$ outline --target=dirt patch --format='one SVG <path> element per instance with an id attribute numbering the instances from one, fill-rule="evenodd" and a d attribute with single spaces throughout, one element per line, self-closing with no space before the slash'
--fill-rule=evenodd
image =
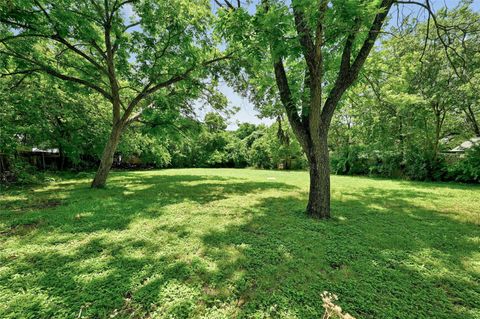
<path id="1" fill-rule="evenodd" d="M 5 205 L 7 209 L 15 211 L 24 211 L 35 210 L 53 208 L 62 204 L 60 200 L 52 199 L 47 199 L 49 200 L 44 200 L 31 203 L 20 204 L 17 202 L 12 203 L 8 204 Z"/>
<path id="2" fill-rule="evenodd" d="M 1 230 L 0 235 L 9 236 L 16 236 L 14 235 L 21 236 L 26 235 L 30 233 L 39 227 L 42 223 L 41 221 L 35 221 L 23 224 L 13 225 L 8 230 L 2 231 Z"/>
<path id="3" fill-rule="evenodd" d="M 60 200 L 47 200 L 36 204 L 33 208 L 38 209 L 46 208 L 50 208 L 58 206 L 62 203 L 61 202 Z"/>

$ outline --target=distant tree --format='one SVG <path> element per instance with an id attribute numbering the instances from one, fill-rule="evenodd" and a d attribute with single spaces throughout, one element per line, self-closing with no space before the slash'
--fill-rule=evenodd
<path id="1" fill-rule="evenodd" d="M 272 65 L 277 92 L 294 132 L 308 159 L 310 168 L 310 189 L 307 211 L 310 216 L 318 218 L 330 218 L 330 185 L 329 154 L 327 140 L 331 119 L 337 106 L 345 91 L 354 83 L 378 36 L 394 0 L 374 1 L 292 1 L 290 7 L 282 2 L 263 0 L 252 17 L 245 9 L 235 7 L 226 0 L 221 16 L 225 18 L 226 31 L 222 33 L 232 47 L 241 47 L 247 43 L 257 50 L 248 57 L 255 60 L 255 67 L 248 70 L 251 74 L 260 71 L 269 74 L 265 66 L 258 66 L 266 63 Z M 259 81 L 254 84 L 260 86 L 270 86 L 270 82 L 258 76 Z"/>
<path id="2" fill-rule="evenodd" d="M 438 22 L 442 27 L 449 31 L 442 34 L 442 42 L 436 45 L 442 44 L 448 60 L 448 66 L 451 70 L 453 74 L 450 85 L 454 88 L 452 91 L 452 103 L 464 114 L 467 124 L 470 128 L 473 134 L 480 137 L 480 56 L 479 52 L 480 34 L 480 13 L 471 9 L 472 0 L 461 1 L 455 10 L 444 10 L 438 13 Z M 435 24 L 433 28 L 439 28 Z"/>
<path id="3" fill-rule="evenodd" d="M 206 114 L 204 118 L 204 122 L 207 128 L 210 132 L 217 132 L 224 131 L 227 127 L 227 126 L 225 119 L 219 114 L 214 112 L 210 112 Z"/>
<path id="4" fill-rule="evenodd" d="M 250 166 L 269 169 L 276 169 L 280 168 L 287 169 L 302 169 L 306 167 L 306 161 L 300 145 L 297 140 L 295 140 L 293 132 L 289 126 L 278 121 L 267 127 L 260 127 L 257 136 L 248 148 L 248 162 Z"/>
<path id="5" fill-rule="evenodd" d="M 240 123 L 235 133 L 235 134 L 238 138 L 242 140 L 246 138 L 256 131 L 257 128 L 255 124 L 249 123 Z"/>
<path id="6" fill-rule="evenodd" d="M 426 21 L 415 25 L 407 20 L 408 27 L 392 29 L 394 36 L 383 35 L 381 47 L 371 54 L 356 84 L 341 102 L 333 119 L 329 145 L 333 153 L 332 167 L 335 172 L 346 174 L 376 174 L 386 176 L 403 176 L 413 179 L 436 179 L 449 178 L 445 175 L 447 169 L 442 150 L 452 147 L 475 134 L 474 123 L 479 114 L 478 103 L 480 96 L 478 84 L 474 75 L 480 71 L 478 60 L 480 56 L 473 54 L 475 41 L 480 34 L 479 30 L 480 16 L 469 8 L 467 2 L 449 10 L 439 10 L 435 17 L 439 25 Z M 442 34 L 444 26 L 448 26 L 449 34 Z M 465 65 L 462 60 L 468 56 L 469 62 Z M 442 41 L 449 42 L 448 48 L 444 46 Z M 461 35 L 452 31 L 461 29 Z"/>
<path id="7" fill-rule="evenodd" d="M 63 82 L 39 73 L 19 81 L 10 77 L 0 78 L 0 99 L 1 133 L 0 153 L 15 155 L 20 150 L 34 147 L 41 148 L 58 148 L 60 153 L 60 170 L 67 164 L 76 165 L 82 163 L 82 158 L 89 157 L 93 159 L 100 157 L 103 148 L 104 138 L 108 133 L 109 119 L 109 104 L 99 96 L 86 94 L 85 90 L 62 86 Z"/>

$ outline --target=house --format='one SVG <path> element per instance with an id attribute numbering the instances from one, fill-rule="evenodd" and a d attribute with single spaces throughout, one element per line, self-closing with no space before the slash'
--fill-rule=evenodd
<path id="1" fill-rule="evenodd" d="M 60 152 L 58 148 L 45 149 L 41 149 L 35 147 L 31 148 L 22 148 L 17 150 L 16 156 L 22 157 L 29 163 L 39 169 L 56 169 L 59 167 L 61 159 Z M 9 170 L 10 166 L 8 155 L 0 153 L 0 172 L 4 172 Z"/>
<path id="2" fill-rule="evenodd" d="M 474 137 L 470 139 L 466 141 L 465 141 L 456 147 L 448 151 L 447 152 L 447 153 L 456 154 L 462 154 L 467 150 L 475 146 L 480 145 L 480 137 Z"/>

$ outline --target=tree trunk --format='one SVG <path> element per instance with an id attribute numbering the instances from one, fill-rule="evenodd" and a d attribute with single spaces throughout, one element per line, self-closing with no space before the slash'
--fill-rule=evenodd
<path id="1" fill-rule="evenodd" d="M 92 188 L 104 188 L 106 184 L 107 177 L 112 165 L 114 157 L 114 154 L 119 143 L 122 131 L 123 125 L 119 124 L 113 125 L 112 131 L 108 140 L 105 146 L 101 160 L 97 171 L 94 179 L 91 185 Z"/>
<path id="2" fill-rule="evenodd" d="M 467 119 L 470 123 L 474 132 L 475 136 L 480 137 L 480 126 L 475 115 L 475 114 L 470 105 L 468 105 L 466 111 L 465 109 L 466 116 L 467 114 Z"/>
<path id="3" fill-rule="evenodd" d="M 330 171 L 329 154 L 327 140 L 327 133 L 322 133 L 319 138 L 318 143 L 312 143 L 309 148 L 308 157 L 310 169 L 310 184 L 309 199 L 307 207 L 307 214 L 314 218 L 325 219 L 330 218 Z"/>

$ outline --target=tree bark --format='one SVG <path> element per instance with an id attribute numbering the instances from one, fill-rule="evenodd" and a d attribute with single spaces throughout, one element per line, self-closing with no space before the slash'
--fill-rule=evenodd
<path id="1" fill-rule="evenodd" d="M 330 218 L 330 170 L 329 155 L 327 139 L 327 132 L 322 132 L 317 138 L 318 143 L 312 143 L 309 147 L 308 157 L 310 169 L 310 183 L 309 198 L 307 208 L 307 214 L 313 218 L 324 219 Z"/>
<path id="2" fill-rule="evenodd" d="M 105 188 L 107 178 L 113 162 L 115 152 L 119 143 L 121 134 L 123 129 L 123 125 L 117 124 L 112 127 L 112 131 L 108 140 L 105 146 L 103 154 L 97 171 L 94 179 L 91 185 L 92 188 Z"/>
<path id="3" fill-rule="evenodd" d="M 292 96 L 281 52 L 276 46 L 279 41 L 274 38 L 270 39 L 270 50 L 274 68 L 275 78 L 281 101 L 293 130 L 308 158 L 310 169 L 310 191 L 307 212 L 310 216 L 317 218 L 330 218 L 330 178 L 329 155 L 327 141 L 329 127 L 335 110 L 344 93 L 355 81 L 369 54 L 378 36 L 394 0 L 382 0 L 377 13 L 361 46 L 352 61 L 352 50 L 358 36 L 360 24 L 354 23 L 353 29 L 347 35 L 341 58 L 340 69 L 333 87 L 328 94 L 326 99 L 322 99 L 323 89 L 323 77 L 324 71 L 322 50 L 324 43 L 324 15 L 328 7 L 328 1 L 321 2 L 314 35 L 307 22 L 300 6 L 293 6 L 294 20 L 299 42 L 302 49 L 306 64 L 304 83 L 309 90 L 300 92 L 305 96 L 300 105 Z M 269 0 L 262 0 L 265 11 L 269 12 Z M 302 109 L 299 115 L 299 105 Z"/>

